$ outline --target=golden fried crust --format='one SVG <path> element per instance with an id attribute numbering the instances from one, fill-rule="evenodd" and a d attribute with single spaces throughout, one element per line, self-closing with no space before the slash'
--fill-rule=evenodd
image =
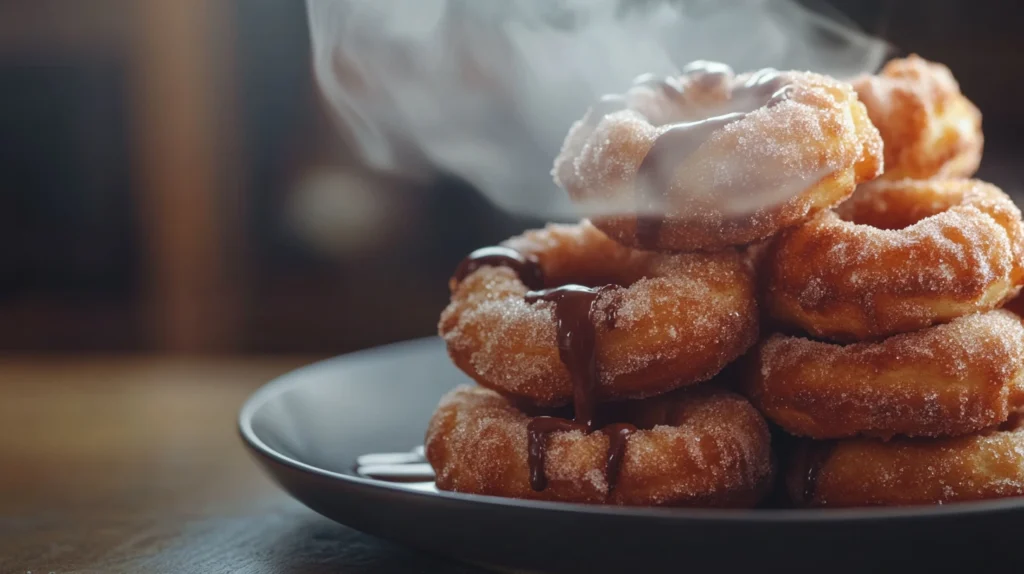
<path id="1" fill-rule="evenodd" d="M 426 437 L 426 456 L 435 470 L 438 489 L 526 499 L 626 505 L 713 506 L 746 507 L 754 505 L 768 489 L 772 475 L 770 436 L 766 423 L 743 397 L 721 390 L 694 389 L 629 404 L 624 421 L 635 421 L 642 429 L 629 436 L 616 488 L 609 490 L 605 467 L 609 441 L 605 433 L 557 432 L 549 435 L 545 471 L 549 486 L 539 493 L 530 487 L 527 453 L 527 426 L 530 417 L 515 408 L 509 400 L 490 390 L 467 386 L 455 389 L 443 398 L 430 423 Z"/>
<path id="2" fill-rule="evenodd" d="M 804 444 L 795 457 L 787 473 L 787 487 L 793 501 L 802 506 L 833 507 L 920 505 L 998 498 L 1024 495 L 1024 430 L 1016 419 L 1000 427 L 967 436 L 933 439 L 897 439 L 887 442 L 865 439 L 856 439 Z"/>
<path id="3" fill-rule="evenodd" d="M 613 241 L 585 221 L 578 225 L 551 225 L 509 240 L 504 244 L 538 258 L 549 286 L 570 283 L 597 285 L 613 282 L 628 287 L 599 293 L 593 307 L 600 400 L 649 396 L 709 379 L 756 342 L 758 331 L 758 314 L 751 269 L 745 258 L 734 250 L 713 254 L 666 255 L 630 250 Z M 544 405 L 568 404 L 572 397 L 571 376 L 559 357 L 553 303 L 528 304 L 523 297 L 527 289 L 511 269 L 484 266 L 453 286 L 451 301 L 440 317 L 439 330 L 454 363 L 479 384 Z"/>
<path id="4" fill-rule="evenodd" d="M 919 436 L 952 436 L 971 433 L 1006 421 L 1011 412 L 1024 405 L 1024 325 L 1017 316 L 1003 309 L 960 318 L 949 323 L 871 343 L 857 343 L 844 346 L 775 334 L 762 343 L 754 355 L 744 391 L 764 415 L 791 434 L 819 439 L 865 436 L 888 438 L 894 435 Z"/>
<path id="5" fill-rule="evenodd" d="M 779 322 L 799 327 L 816 337 L 838 341 L 867 340 L 918 329 L 971 313 L 992 310 L 1017 293 L 1024 279 L 1024 229 L 1020 212 L 1009 197 L 993 185 L 974 180 L 904 180 L 892 182 L 873 182 L 859 188 L 850 201 L 810 222 L 782 234 L 773 245 L 763 267 L 767 311 Z"/>
<path id="6" fill-rule="evenodd" d="M 791 98 L 776 105 L 761 108 L 715 132 L 675 167 L 664 206 L 665 217 L 654 244 L 637 245 L 637 170 L 656 140 L 671 124 L 658 124 L 633 108 L 610 114 L 599 120 L 590 117 L 592 110 L 571 128 L 553 171 L 557 183 L 584 209 L 602 214 L 592 216 L 596 226 L 623 245 L 671 251 L 713 250 L 756 242 L 846 200 L 857 184 L 874 178 L 882 171 L 882 140 L 850 85 L 811 73 L 785 72 L 792 87 Z M 708 101 L 727 107 L 731 90 L 709 91 L 683 76 L 682 98 L 698 113 Z M 721 202 L 722 197 L 741 198 L 742 206 L 725 212 Z M 692 121 L 691 113 L 683 105 L 677 115 Z M 747 80 L 747 74 L 734 77 L 732 87 Z M 669 106 L 661 101 L 657 108 Z"/>
<path id="7" fill-rule="evenodd" d="M 853 80 L 853 85 L 884 142 L 885 179 L 947 177 L 969 177 L 976 172 L 982 156 L 983 140 L 980 111 L 961 92 L 948 67 L 912 55 L 908 58 L 889 61 L 878 76 L 866 75 Z"/>

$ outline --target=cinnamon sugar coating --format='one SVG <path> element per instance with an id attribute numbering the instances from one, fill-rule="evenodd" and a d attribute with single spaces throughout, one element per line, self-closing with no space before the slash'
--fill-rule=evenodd
<path id="1" fill-rule="evenodd" d="M 948 67 L 913 55 L 888 62 L 878 75 L 864 75 L 852 81 L 853 85 L 884 142 L 885 179 L 947 177 L 969 177 L 978 170 L 983 150 L 982 118 L 980 110 L 964 96 Z"/>
<path id="2" fill-rule="evenodd" d="M 1017 293 L 1024 279 L 1024 229 L 1020 212 L 1009 197 L 993 185 L 975 180 L 876 181 L 859 188 L 852 198 L 837 209 L 783 234 L 774 243 L 763 267 L 766 307 L 775 320 L 801 328 L 815 337 L 838 341 L 867 340 L 919 329 L 971 313 L 992 310 Z"/>
<path id="3" fill-rule="evenodd" d="M 745 392 L 764 415 L 791 434 L 819 439 L 861 436 L 889 438 L 895 435 L 916 436 L 954 436 L 974 432 L 1006 421 L 1013 411 L 1024 406 L 1024 323 L 1009 311 L 998 310 L 966 316 L 945 324 L 875 342 L 854 343 L 845 346 L 776 334 L 764 341 L 754 353 Z"/>
<path id="4" fill-rule="evenodd" d="M 600 103 L 572 126 L 553 168 L 554 179 L 590 215 L 596 226 L 624 245 L 672 251 L 714 250 L 758 241 L 835 205 L 850 196 L 856 184 L 875 178 L 882 171 L 882 141 L 850 85 L 821 75 L 799 72 L 777 73 L 788 91 L 784 100 L 752 109 L 738 120 L 712 131 L 695 149 L 671 162 L 671 172 L 666 177 L 663 204 L 655 207 L 655 213 L 639 213 L 645 183 L 639 182 L 638 171 L 657 139 L 680 122 L 694 122 L 743 109 L 732 95 L 759 73 L 733 75 L 727 67 L 714 82 L 702 81 L 702 76 L 690 74 L 665 80 L 673 89 L 654 89 L 643 83 L 625 94 L 626 109 L 605 115 Z M 663 217 L 653 243 L 638 238 L 638 215 Z"/>
<path id="5" fill-rule="evenodd" d="M 828 444 L 805 444 L 787 472 L 787 485 L 792 499 L 804 505 L 822 507 L 889 506 L 939 504 L 1024 495 L 1024 428 L 1017 416 L 1005 424 L 970 435 L 952 438 L 922 439 L 901 438 L 886 442 L 867 439 L 847 439 Z"/>
<path id="6" fill-rule="evenodd" d="M 623 405 L 620 422 L 632 422 L 642 428 L 628 437 L 622 465 L 615 488 L 609 490 L 605 464 L 610 439 L 603 433 L 556 432 L 549 435 L 545 469 L 547 488 L 538 492 L 531 489 L 527 456 L 527 425 L 530 418 L 501 395 L 486 389 L 464 386 L 453 390 L 443 398 L 430 423 L 426 438 L 426 456 L 435 470 L 439 489 L 468 493 L 554 501 L 632 505 L 705 506 L 745 507 L 754 505 L 768 489 L 772 475 L 769 432 L 766 423 L 744 398 L 727 391 L 698 389 L 684 391 Z"/>
<path id="7" fill-rule="evenodd" d="M 569 283 L 597 286 L 612 283 L 623 287 L 600 292 L 593 306 L 592 317 L 595 327 L 599 399 L 604 400 L 650 396 L 709 379 L 755 343 L 758 332 L 758 314 L 751 268 L 744 257 L 732 250 L 714 254 L 671 255 L 637 251 L 619 245 L 585 221 L 577 225 L 549 225 L 503 242 L 507 246 L 538 259 L 549 287 Z M 547 302 L 527 303 L 524 298 L 527 288 L 512 270 L 501 267 L 481 267 L 459 283 L 453 281 L 451 301 L 440 317 L 439 331 L 455 364 L 481 385 L 545 405 L 567 404 L 573 396 L 570 374 L 558 355 L 554 304 Z"/>

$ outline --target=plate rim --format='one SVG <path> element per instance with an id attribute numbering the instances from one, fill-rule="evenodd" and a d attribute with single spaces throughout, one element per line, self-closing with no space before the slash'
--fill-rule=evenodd
<path id="1" fill-rule="evenodd" d="M 243 404 L 237 417 L 237 428 L 243 442 L 255 454 L 297 471 L 342 482 L 346 487 L 366 491 L 382 491 L 389 495 L 413 501 L 425 502 L 439 498 L 448 504 L 465 505 L 495 505 L 500 507 L 547 512 L 609 516 L 626 519 L 652 519 L 712 522 L 727 524 L 746 523 L 773 524 L 851 522 L 868 522 L 878 520 L 914 520 L 959 517 L 1024 510 L 1024 496 L 989 500 L 958 502 L 946 504 L 897 507 L 871 507 L 828 509 L 709 509 L 603 505 L 530 500 L 444 491 L 426 492 L 413 490 L 389 483 L 323 469 L 292 458 L 272 448 L 260 439 L 252 427 L 252 418 L 268 401 L 293 388 L 303 384 L 309 372 L 370 359 L 375 355 L 410 352 L 415 349 L 439 346 L 440 339 L 435 336 L 392 343 L 319 360 L 287 372 L 272 379 L 251 394 Z"/>

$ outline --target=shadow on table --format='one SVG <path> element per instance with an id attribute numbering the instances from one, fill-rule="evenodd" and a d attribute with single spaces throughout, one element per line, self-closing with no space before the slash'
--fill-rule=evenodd
<path id="1" fill-rule="evenodd" d="M 329 520 L 290 500 L 275 500 L 266 509 L 254 508 L 252 513 L 227 517 L 201 518 L 189 523 L 173 537 L 166 537 L 142 557 L 125 562 L 112 557 L 117 565 L 127 570 L 152 573 L 175 572 L 248 572 L 283 574 L 333 574 L 339 572 L 350 574 L 374 574 L 398 572 L 478 573 L 484 570 L 438 557 L 367 535 Z"/>
<path id="2" fill-rule="evenodd" d="M 323 574 L 340 572 L 353 573 L 412 572 L 476 573 L 486 571 L 479 568 L 458 563 L 367 535 L 318 516 L 312 516 L 295 524 L 274 541 L 269 543 L 267 561 L 273 572 L 285 574 Z"/>

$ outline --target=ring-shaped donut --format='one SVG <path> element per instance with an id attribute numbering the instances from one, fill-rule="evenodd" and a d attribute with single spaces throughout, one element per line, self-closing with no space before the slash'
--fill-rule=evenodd
<path id="1" fill-rule="evenodd" d="M 663 254 L 633 250 L 618 244 L 585 221 L 577 225 L 551 225 L 505 241 L 502 245 L 538 263 L 545 281 L 535 287 L 552 287 L 572 283 L 595 287 L 610 284 L 615 287 L 597 290 L 590 315 L 594 327 L 597 379 L 596 398 L 604 400 L 650 396 L 709 379 L 756 342 L 758 331 L 758 314 L 752 272 L 745 258 L 734 250 L 711 254 Z M 451 302 L 442 313 L 438 327 L 454 364 L 481 385 L 544 405 L 566 405 L 573 397 L 572 376 L 561 358 L 557 342 L 558 323 L 553 302 L 526 302 L 528 287 L 518 273 L 509 267 L 483 265 L 451 283 Z"/>
<path id="2" fill-rule="evenodd" d="M 558 432 L 550 434 L 544 468 L 548 485 L 538 492 L 531 487 L 527 445 L 529 417 L 501 395 L 483 388 L 466 386 L 455 389 L 443 398 L 428 427 L 425 444 L 427 458 L 435 470 L 438 489 L 468 493 L 556 501 L 626 505 L 708 506 L 752 507 L 769 489 L 773 472 L 768 426 L 754 408 L 740 396 L 723 390 L 699 388 L 620 405 L 615 422 L 629 422 L 640 428 L 627 437 L 613 488 L 606 473 L 610 438 L 606 433 Z"/>
<path id="3" fill-rule="evenodd" d="M 892 182 L 874 182 L 862 187 L 844 205 L 778 237 L 763 265 L 767 311 L 779 322 L 797 326 L 814 336 L 837 341 L 865 340 L 911 331 L 971 313 L 993 309 L 1017 293 L 1024 278 L 1024 228 L 1020 212 L 1009 197 L 993 185 L 974 180 L 904 180 Z"/>
<path id="4" fill-rule="evenodd" d="M 1018 415 L 1000 427 L 961 437 L 930 439 L 901 438 L 886 442 L 868 439 L 853 439 L 819 442 L 807 441 L 797 448 L 787 472 L 786 484 L 791 500 L 799 506 L 826 507 L 889 506 L 924 505 L 998 498 L 1024 495 L 1024 428 Z"/>
<path id="5" fill-rule="evenodd" d="M 977 171 L 982 156 L 983 140 L 980 110 L 964 96 L 948 67 L 912 55 L 904 59 L 894 59 L 887 63 L 878 75 L 865 75 L 853 80 L 852 84 L 884 142 L 884 179 L 947 177 L 969 177 Z"/>
<path id="6" fill-rule="evenodd" d="M 724 64 L 697 61 L 684 69 L 683 75 L 661 80 L 643 75 L 624 96 L 607 96 L 572 127 L 552 170 L 556 181 L 602 231 L 627 246 L 669 251 L 714 250 L 764 239 L 846 199 L 857 184 L 881 174 L 882 140 L 850 85 L 813 73 L 766 70 L 737 76 Z"/>
<path id="7" fill-rule="evenodd" d="M 1017 316 L 1003 309 L 959 318 L 952 322 L 874 342 L 840 345 L 777 334 L 768 338 L 755 351 L 744 392 L 766 417 L 793 435 L 822 439 L 862 436 L 889 438 L 895 435 L 916 436 L 957 436 L 1000 424 L 1024 404 L 1024 325 Z"/>

